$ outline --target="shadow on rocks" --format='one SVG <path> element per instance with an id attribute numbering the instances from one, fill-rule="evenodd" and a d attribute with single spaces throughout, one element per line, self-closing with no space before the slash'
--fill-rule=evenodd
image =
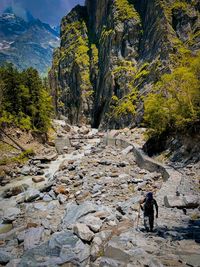
<path id="1" fill-rule="evenodd" d="M 160 225 L 153 233 L 157 235 L 158 236 L 165 238 L 169 238 L 173 241 L 186 240 L 193 240 L 198 243 L 200 243 L 200 219 L 197 220 L 190 220 L 188 224 L 189 225 L 178 227 L 170 227 L 170 229 L 169 230 L 167 226 L 160 227 Z"/>

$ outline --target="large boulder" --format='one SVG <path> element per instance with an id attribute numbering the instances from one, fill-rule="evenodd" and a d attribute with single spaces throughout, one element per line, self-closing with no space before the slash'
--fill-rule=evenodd
<path id="1" fill-rule="evenodd" d="M 87 215 L 91 213 L 93 213 L 98 210 L 98 207 L 94 203 L 87 201 L 80 205 L 74 204 L 76 203 L 71 203 L 67 204 L 66 209 L 66 211 L 65 215 L 63 219 L 63 223 L 64 227 L 67 227 L 75 223 L 81 218 L 82 218 Z"/>
<path id="2" fill-rule="evenodd" d="M 52 267 L 60 265 L 69 264 L 71 267 L 70 262 L 74 266 L 78 266 L 82 267 L 87 266 L 88 261 L 90 254 L 90 249 L 89 245 L 85 244 L 75 235 L 71 232 L 67 231 L 62 231 L 64 232 L 54 233 L 49 241 L 40 245 L 40 246 L 33 248 L 25 252 L 18 267 L 30 267 L 41 266 Z"/>
<path id="3" fill-rule="evenodd" d="M 189 195 L 185 195 L 187 196 L 183 196 L 185 197 L 183 198 L 186 206 L 186 208 L 197 208 L 200 204 L 200 198 L 199 196 Z"/>
<path id="4" fill-rule="evenodd" d="M 200 204 L 200 200 L 198 196 L 189 195 L 187 196 L 182 196 L 166 195 L 168 196 L 164 196 L 164 205 L 169 208 L 175 208 L 175 207 L 180 209 L 185 208 L 189 208 L 187 209 L 193 208 L 197 208 Z"/>

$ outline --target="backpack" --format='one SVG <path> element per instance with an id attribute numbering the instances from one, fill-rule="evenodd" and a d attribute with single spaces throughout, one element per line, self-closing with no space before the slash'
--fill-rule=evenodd
<path id="1" fill-rule="evenodd" d="M 146 199 L 144 205 L 144 209 L 148 211 L 153 210 L 154 200 L 152 199 Z"/>
<path id="2" fill-rule="evenodd" d="M 154 211 L 154 206 L 153 208 L 154 202 L 154 201 L 152 193 L 148 193 L 145 200 L 144 207 L 144 213 L 149 214 L 153 213 Z"/>

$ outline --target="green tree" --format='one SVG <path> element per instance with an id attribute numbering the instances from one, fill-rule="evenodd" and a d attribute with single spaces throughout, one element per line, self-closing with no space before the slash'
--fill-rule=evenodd
<path id="1" fill-rule="evenodd" d="M 51 98 L 49 95 L 46 81 L 43 82 L 38 73 L 36 69 L 30 68 L 21 72 L 20 72 L 10 64 L 8 64 L 0 68 L 0 91 L 1 101 L 0 110 L 0 125 L 12 123 L 24 129 L 31 130 L 37 130 L 42 132 L 46 132 L 49 126 L 53 108 L 52 107 Z"/>
<path id="2" fill-rule="evenodd" d="M 155 134 L 156 135 L 160 134 L 164 131 L 170 129 L 176 130 L 177 129 L 182 129 L 200 120 L 200 62 L 200 54 L 195 58 L 190 59 L 187 63 L 183 62 L 183 66 L 178 67 L 170 74 L 166 74 L 162 76 L 160 81 L 155 85 L 152 93 L 147 96 L 144 102 L 144 106 L 145 110 L 144 117 L 146 124 L 149 128 L 149 134 L 151 135 Z"/>

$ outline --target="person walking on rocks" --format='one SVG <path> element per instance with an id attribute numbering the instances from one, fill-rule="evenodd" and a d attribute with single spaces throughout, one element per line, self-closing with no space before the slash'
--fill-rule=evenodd
<path id="1" fill-rule="evenodd" d="M 156 218 L 158 218 L 158 206 L 156 201 L 153 197 L 153 193 L 151 192 L 149 192 L 144 199 L 140 201 L 140 206 L 144 213 L 144 225 L 147 232 L 150 230 L 151 233 L 153 231 L 154 223 L 154 205 L 156 209 Z"/>

